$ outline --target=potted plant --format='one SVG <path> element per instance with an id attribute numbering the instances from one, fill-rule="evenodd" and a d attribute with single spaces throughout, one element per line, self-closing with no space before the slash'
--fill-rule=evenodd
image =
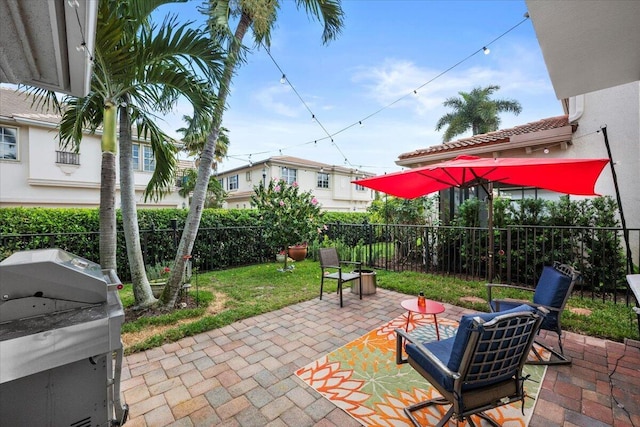
<path id="1" fill-rule="evenodd" d="M 147 279 L 149 280 L 152 292 L 156 298 L 158 297 L 164 288 L 170 272 L 171 272 L 171 268 L 169 266 L 162 264 L 158 263 L 151 266 L 147 266 L 146 271 L 147 275 Z"/>
<path id="2" fill-rule="evenodd" d="M 255 187 L 252 197 L 252 204 L 259 210 L 261 222 L 264 226 L 265 239 L 279 251 L 285 251 L 283 270 L 288 270 L 286 260 L 290 257 L 294 259 L 293 253 L 301 252 L 305 255 L 299 255 L 299 260 L 303 260 L 306 255 L 307 247 L 306 243 L 314 238 L 321 220 L 321 211 L 317 200 L 310 191 L 302 192 L 296 182 L 290 185 L 281 179 L 275 179 L 266 184 L 261 183 Z"/>

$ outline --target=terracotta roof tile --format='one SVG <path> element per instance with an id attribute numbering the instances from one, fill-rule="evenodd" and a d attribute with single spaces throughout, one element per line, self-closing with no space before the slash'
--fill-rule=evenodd
<path id="1" fill-rule="evenodd" d="M 22 92 L 19 92 L 12 88 L 0 87 L 0 116 L 10 118 L 21 118 L 56 124 L 60 121 L 61 116 L 54 111 L 50 110 L 40 110 L 36 105 L 32 105 L 33 97 Z"/>
<path id="2" fill-rule="evenodd" d="M 406 159 L 436 153 L 459 150 L 470 147 L 496 145 L 505 143 L 509 143 L 512 136 L 553 129 L 569 126 L 568 115 L 563 115 L 544 119 L 507 129 L 498 130 L 484 134 L 475 135 L 470 137 L 457 140 L 416 150 L 411 152 L 400 154 L 398 159 Z"/>

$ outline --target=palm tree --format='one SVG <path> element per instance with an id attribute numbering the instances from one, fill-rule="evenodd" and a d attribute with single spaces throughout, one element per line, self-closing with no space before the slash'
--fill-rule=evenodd
<path id="1" fill-rule="evenodd" d="M 198 124 L 210 122 L 215 98 L 210 84 L 220 77 L 222 55 L 217 44 L 202 31 L 189 28 L 190 23 L 178 25 L 174 17 L 168 17 L 159 27 L 150 22 L 150 14 L 168 0 L 140 0 L 130 3 L 113 0 L 104 0 L 100 3 L 96 37 L 94 72 L 90 94 L 84 98 L 67 97 L 66 106 L 60 126 L 60 139 L 62 144 L 78 147 L 85 129 L 95 132 L 98 127 L 103 126 L 100 216 L 100 261 L 103 268 L 115 268 L 116 231 L 115 226 L 115 167 L 117 112 L 120 120 L 120 139 L 121 202 L 124 230 L 136 304 L 144 307 L 155 302 L 146 275 L 140 247 L 133 176 L 131 123 L 135 123 L 138 136 L 149 141 L 154 154 L 156 166 L 144 196 L 158 199 L 168 191 L 173 180 L 177 149 L 155 123 L 153 112 L 168 112 L 182 96 L 187 97 L 194 109 L 194 120 L 190 132 L 199 132 Z"/>
<path id="2" fill-rule="evenodd" d="M 501 88 L 495 84 L 482 88 L 475 88 L 470 92 L 459 92 L 460 97 L 449 98 L 442 104 L 455 110 L 446 114 L 440 118 L 436 125 L 436 130 L 440 131 L 443 127 L 448 126 L 443 136 L 443 142 L 451 141 L 456 136 L 463 134 L 471 128 L 473 135 L 485 133 L 498 130 L 500 122 L 499 113 L 504 112 L 512 112 L 517 115 L 523 110 L 518 101 L 501 99 L 497 100 L 490 99 L 491 95 Z"/>
<path id="3" fill-rule="evenodd" d="M 189 116 L 183 116 L 183 120 L 190 126 L 186 128 L 181 128 L 176 131 L 183 134 L 182 142 L 185 150 L 189 156 L 196 156 L 203 148 L 210 130 L 209 128 L 202 128 L 200 133 L 196 133 L 190 132 L 189 128 L 193 123 L 193 118 Z M 212 175 L 209 180 L 204 208 L 219 208 L 227 195 L 222 186 L 216 177 Z M 194 191 L 198 175 L 196 169 L 188 169 L 183 172 L 182 181 L 182 186 L 178 192 L 180 196 L 187 198 Z M 219 137 L 216 143 L 215 156 L 213 170 L 217 169 L 217 164 L 226 156 L 229 144 L 228 129 L 221 127 Z M 195 163 L 199 166 L 199 160 Z"/>
<path id="4" fill-rule="evenodd" d="M 270 33 L 276 22 L 279 0 L 210 0 L 208 9 L 203 11 L 209 15 L 209 24 L 212 37 L 226 43 L 227 55 L 225 60 L 223 75 L 218 90 L 214 116 L 206 143 L 201 153 L 197 179 L 192 198 L 191 204 L 174 262 L 176 267 L 169 278 L 168 284 L 160 298 L 163 305 L 171 307 L 175 304 L 180 288 L 180 281 L 185 264 L 185 258 L 191 254 L 199 226 L 205 201 L 209 179 L 219 137 L 223 114 L 233 74 L 243 60 L 246 49 L 242 43 L 247 32 L 251 27 L 255 46 L 263 45 L 268 49 L 270 45 Z M 340 0 L 296 0 L 297 7 L 304 7 L 306 13 L 324 23 L 322 39 L 325 44 L 338 36 L 343 24 L 343 13 Z M 230 18 L 238 20 L 234 32 L 230 27 Z"/>

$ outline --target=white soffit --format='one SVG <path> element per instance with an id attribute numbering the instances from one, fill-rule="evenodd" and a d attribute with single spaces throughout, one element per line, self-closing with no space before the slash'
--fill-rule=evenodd
<path id="1" fill-rule="evenodd" d="M 97 17 L 98 0 L 0 0 L 0 14 L 3 18 L 0 33 L 0 82 L 29 85 L 82 97 L 87 94 L 90 86 L 92 63 L 90 58 L 93 54 Z M 84 49 L 78 49 L 85 41 L 86 45 Z"/>
<path id="2" fill-rule="evenodd" d="M 640 0 L 563 0 L 559 1 L 541 0 L 526 0 L 528 9 L 556 95 L 561 99 L 640 80 Z"/>

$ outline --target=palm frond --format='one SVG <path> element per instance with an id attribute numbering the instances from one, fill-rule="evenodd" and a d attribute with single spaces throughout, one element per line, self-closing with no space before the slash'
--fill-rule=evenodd
<path id="1" fill-rule="evenodd" d="M 150 141 L 155 160 L 155 168 L 152 176 L 145 190 L 145 201 L 150 200 L 157 201 L 170 191 L 172 188 L 175 176 L 175 170 L 177 163 L 177 149 L 171 138 L 167 136 L 145 112 L 133 105 L 131 117 L 136 124 L 138 137 Z"/>
<path id="2" fill-rule="evenodd" d="M 324 24 L 322 40 L 325 45 L 337 37 L 340 33 L 344 24 L 344 13 L 339 0 L 296 0 L 298 7 L 303 6 L 308 14 L 312 15 Z"/>

